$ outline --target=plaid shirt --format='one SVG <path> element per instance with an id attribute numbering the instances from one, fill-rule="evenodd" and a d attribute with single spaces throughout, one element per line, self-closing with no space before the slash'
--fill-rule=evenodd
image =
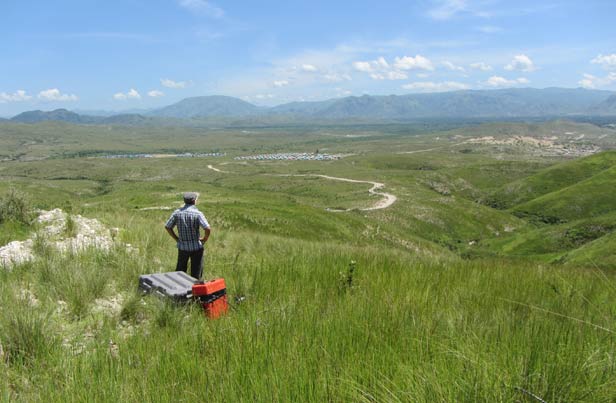
<path id="1" fill-rule="evenodd" d="M 185 206 L 175 211 L 174 211 L 166 223 L 165 226 L 170 229 L 177 225 L 178 229 L 178 235 L 179 239 L 177 243 L 178 249 L 185 251 L 196 251 L 203 248 L 203 245 L 200 241 L 199 227 L 206 229 L 210 228 L 209 224 L 204 215 L 193 205 L 186 204 Z"/>

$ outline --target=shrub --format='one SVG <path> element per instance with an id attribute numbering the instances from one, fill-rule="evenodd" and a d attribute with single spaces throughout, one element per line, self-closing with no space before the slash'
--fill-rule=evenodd
<path id="1" fill-rule="evenodd" d="M 0 223 L 11 221 L 17 221 L 29 225 L 33 218 L 34 214 L 30 203 L 25 194 L 13 188 L 12 188 L 0 198 Z"/>
<path id="2" fill-rule="evenodd" d="M 47 318 L 43 315 L 29 309 L 22 308 L 12 312 L 0 322 L 1 340 L 4 347 L 4 354 L 7 362 L 15 364 L 31 364 L 35 359 L 46 356 L 56 346 L 56 339 L 50 334 Z"/>

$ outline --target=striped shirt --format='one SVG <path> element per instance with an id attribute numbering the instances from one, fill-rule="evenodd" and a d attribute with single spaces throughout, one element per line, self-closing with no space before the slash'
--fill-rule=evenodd
<path id="1" fill-rule="evenodd" d="M 200 240 L 199 227 L 206 229 L 210 228 L 209 224 L 204 215 L 193 205 L 186 204 L 181 208 L 173 212 L 165 225 L 167 228 L 171 229 L 176 225 L 178 229 L 178 239 L 177 246 L 179 250 L 188 251 L 196 251 L 203 248 L 203 245 Z"/>

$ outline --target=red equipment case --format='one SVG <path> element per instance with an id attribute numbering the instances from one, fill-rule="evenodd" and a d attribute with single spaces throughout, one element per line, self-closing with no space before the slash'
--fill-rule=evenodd
<path id="1" fill-rule="evenodd" d="M 226 287 L 224 279 L 217 279 L 206 282 L 192 285 L 192 296 L 200 302 L 204 309 L 206 316 L 212 319 L 217 318 L 228 311 L 228 306 L 226 292 Z"/>

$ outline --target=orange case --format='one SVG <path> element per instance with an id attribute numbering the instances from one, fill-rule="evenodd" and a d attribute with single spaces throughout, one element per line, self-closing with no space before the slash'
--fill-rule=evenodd
<path id="1" fill-rule="evenodd" d="M 204 309 L 206 316 L 211 319 L 215 319 L 227 313 L 228 307 L 226 292 L 226 287 L 224 279 L 216 279 L 200 284 L 194 284 L 192 287 L 192 295 L 201 302 L 201 304 Z"/>
<path id="2" fill-rule="evenodd" d="M 210 303 L 204 303 L 203 306 L 206 316 L 211 319 L 215 319 L 227 313 L 228 309 L 227 297 L 225 295 L 221 297 Z"/>
<path id="3" fill-rule="evenodd" d="M 213 294 L 221 291 L 225 289 L 226 287 L 224 279 L 220 278 L 222 279 L 217 279 L 213 280 L 200 284 L 194 284 L 192 288 L 192 296 L 203 296 Z"/>

